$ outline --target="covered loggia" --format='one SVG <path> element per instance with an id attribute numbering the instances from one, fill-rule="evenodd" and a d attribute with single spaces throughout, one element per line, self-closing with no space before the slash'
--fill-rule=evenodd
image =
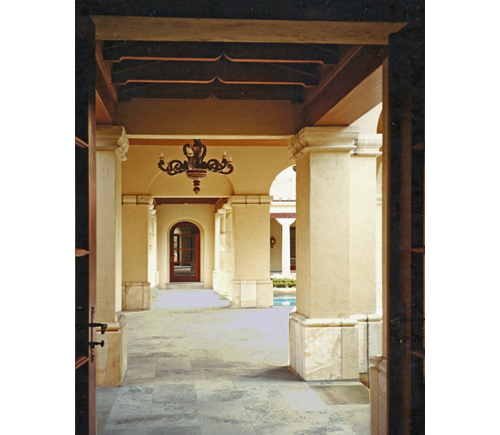
<path id="1" fill-rule="evenodd" d="M 235 308 L 263 308 L 272 306 L 272 285 L 269 278 L 271 197 L 268 190 L 275 177 L 293 161 L 297 171 L 296 222 L 297 311 L 290 316 L 290 367 L 305 380 L 354 380 L 367 373 L 369 358 L 381 352 L 380 342 L 370 340 L 381 332 L 381 318 L 377 310 L 377 202 L 376 171 L 382 145 L 381 133 L 365 131 L 354 123 L 382 102 L 383 77 L 387 77 L 388 35 L 405 27 L 401 22 L 373 24 L 369 33 L 355 25 L 347 41 L 341 27 L 331 23 L 309 26 L 307 32 L 284 22 L 279 35 L 258 20 L 249 24 L 263 26 L 262 41 L 251 40 L 255 31 L 232 25 L 244 45 L 236 48 L 244 59 L 237 59 L 227 43 L 230 37 L 202 20 L 196 30 L 205 36 L 175 53 L 170 27 L 151 19 L 145 27 L 132 17 L 120 28 L 120 16 L 95 16 L 98 87 L 97 111 L 97 150 L 122 146 L 120 139 L 127 144 L 126 159 L 114 164 L 122 182 L 110 183 L 107 193 L 116 206 L 114 215 L 101 215 L 98 229 L 111 222 L 108 233 L 121 234 L 121 255 L 109 260 L 115 273 L 113 289 L 97 278 L 97 296 L 116 311 L 97 308 L 97 320 L 114 324 L 118 344 L 97 351 L 101 379 L 118 379 L 126 368 L 125 343 L 118 338 L 126 334 L 126 326 L 120 323 L 120 313 L 132 305 L 137 310 L 149 310 L 151 286 L 166 284 L 174 274 L 160 270 L 173 262 L 160 260 L 160 251 L 168 255 L 172 224 L 192 221 L 200 230 L 200 280 L 207 289 L 214 288 L 230 300 Z M 161 152 L 167 161 L 180 157 L 180 147 L 196 139 L 202 140 L 217 159 L 225 152 L 232 157 L 235 171 L 229 175 L 214 174 L 202 180 L 199 194 L 192 193 L 191 184 L 180 174 L 170 179 L 156 167 Z M 157 66 L 149 67 L 142 50 L 159 62 L 206 62 L 210 49 L 226 57 L 214 71 L 207 69 L 193 77 L 175 77 L 182 72 L 167 68 L 173 76 L 159 83 Z M 317 75 L 320 80 L 306 83 L 293 76 L 267 74 L 270 65 L 303 62 L 316 64 L 316 72 L 294 65 L 299 75 Z M 333 45 L 326 60 L 320 50 L 301 51 L 294 44 Z M 283 48 L 263 54 L 261 44 L 278 44 Z M 266 64 L 261 70 L 240 68 L 258 60 Z M 220 79 L 205 87 L 203 74 L 214 74 Z M 161 30 L 161 41 L 150 39 L 156 25 Z M 114 129 L 115 139 L 103 138 L 99 135 Z M 294 39 L 283 39 L 283 28 L 291 32 Z M 136 61 L 133 69 L 121 62 Z M 114 73 L 128 73 L 126 81 Z M 185 87 L 188 81 L 199 89 Z M 191 49 L 189 60 L 182 57 Z M 311 61 L 303 56 L 319 57 Z"/>

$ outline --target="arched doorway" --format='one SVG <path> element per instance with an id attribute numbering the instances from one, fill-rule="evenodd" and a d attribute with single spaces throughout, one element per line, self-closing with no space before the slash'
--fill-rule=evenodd
<path id="1" fill-rule="evenodd" d="M 180 222 L 173 226 L 170 232 L 170 282 L 200 282 L 200 233 L 199 229 L 195 224 L 188 222 Z"/>

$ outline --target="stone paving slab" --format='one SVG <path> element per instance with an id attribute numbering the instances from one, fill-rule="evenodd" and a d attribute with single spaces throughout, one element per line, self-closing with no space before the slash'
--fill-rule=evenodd
<path id="1" fill-rule="evenodd" d="M 288 369 L 288 314 L 295 307 L 276 307 L 268 309 L 233 309 L 212 290 L 168 290 L 169 294 L 158 295 L 150 311 L 126 312 L 128 343 L 128 368 L 121 388 L 97 388 L 98 418 L 98 435 L 281 435 L 370 435 L 370 407 L 354 396 L 328 404 L 325 394 L 318 394 L 332 383 L 307 383 Z"/>

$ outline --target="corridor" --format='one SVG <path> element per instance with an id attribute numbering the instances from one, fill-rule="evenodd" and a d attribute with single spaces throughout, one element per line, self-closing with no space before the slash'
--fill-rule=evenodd
<path id="1" fill-rule="evenodd" d="M 97 388 L 98 435 L 328 435 L 370 435 L 370 408 L 367 389 L 361 384 L 349 382 L 305 382 L 288 370 L 288 315 L 295 307 L 283 306 L 267 309 L 230 309 L 229 303 L 212 290 L 191 289 L 165 290 L 152 290 L 153 301 L 151 311 L 125 312 L 128 347 L 128 368 L 121 388 Z"/>

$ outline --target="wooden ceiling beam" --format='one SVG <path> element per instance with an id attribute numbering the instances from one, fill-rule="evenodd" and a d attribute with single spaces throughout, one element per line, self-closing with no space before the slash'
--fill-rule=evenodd
<path id="1" fill-rule="evenodd" d="M 358 46 L 345 56 L 339 64 L 323 82 L 316 89 L 307 92 L 304 103 L 304 126 L 314 126 L 319 121 L 371 74 L 379 68 L 384 60 L 388 55 L 388 46 Z"/>
<path id="2" fill-rule="evenodd" d="M 111 123 L 116 123 L 117 117 L 117 107 L 118 95 L 116 90 L 111 83 L 112 82 L 110 68 L 103 59 L 100 44 L 96 43 L 96 84 L 95 82 L 99 114 L 99 118 L 102 123 L 105 120 L 111 120 Z"/>
<path id="3" fill-rule="evenodd" d="M 125 60 L 119 63 L 114 64 L 112 75 L 112 84 L 117 85 L 124 85 L 130 82 L 194 83 L 209 83 L 218 78 L 220 82 L 267 84 L 293 84 L 305 86 L 318 86 L 320 76 L 320 66 L 316 64 L 279 64 L 278 67 L 268 63 L 237 63 L 228 61 L 206 62 L 178 62 Z"/>
<path id="4" fill-rule="evenodd" d="M 145 17 L 135 16 L 92 15 L 96 28 L 96 40 L 132 41 L 223 42 L 280 43 L 338 44 L 365 44 L 386 45 L 390 34 L 401 30 L 406 24 L 399 22 L 334 21 L 298 21 L 276 20 L 226 19 L 195 18 Z"/>
<path id="5" fill-rule="evenodd" d="M 278 101 L 288 100 L 294 103 L 302 103 L 304 96 L 303 87 L 299 85 L 274 85 L 252 84 L 225 84 L 217 81 L 207 84 L 171 83 L 132 83 L 120 87 L 119 95 L 120 101 L 127 101 L 133 98 L 179 99 L 184 100 L 215 98 L 221 100 L 255 100 Z"/>
<path id="6" fill-rule="evenodd" d="M 206 62 L 219 60 L 224 57 L 237 62 L 269 62 L 334 64 L 338 63 L 339 55 L 339 46 L 334 44 L 261 44 L 255 43 L 179 42 L 157 41 L 105 41 L 103 48 L 103 53 L 105 61 L 118 62 L 128 59 L 139 59 L 177 61 L 202 61 Z"/>

